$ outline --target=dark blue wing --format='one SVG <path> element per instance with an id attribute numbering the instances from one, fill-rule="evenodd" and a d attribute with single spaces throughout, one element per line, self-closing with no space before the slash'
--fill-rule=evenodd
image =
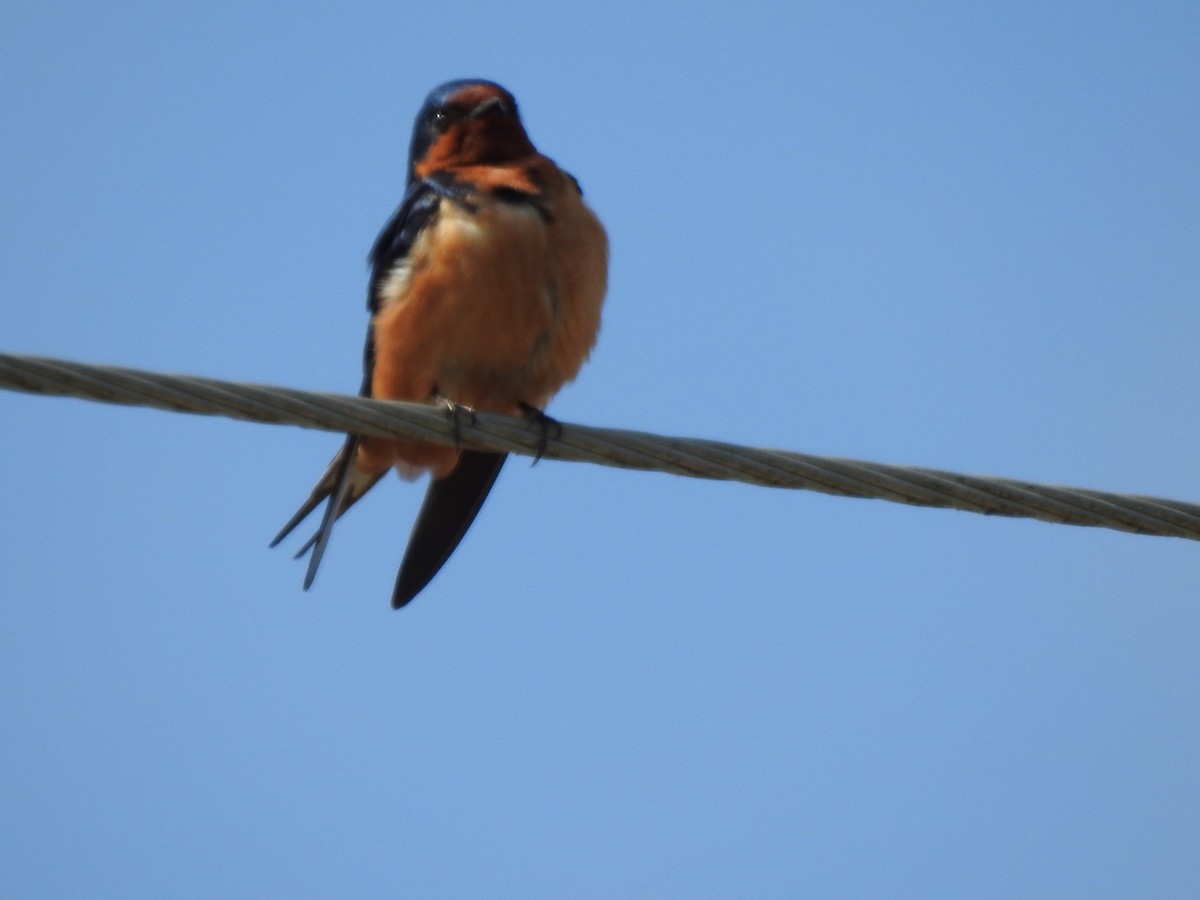
<path id="1" fill-rule="evenodd" d="M 432 480 L 403 561 L 393 597 L 395 608 L 405 604 L 431 580 L 463 537 L 495 481 L 507 455 L 467 451 L 450 476 Z M 422 231 L 432 223 L 444 199 L 472 210 L 477 196 L 473 187 L 454 182 L 448 175 L 436 173 L 411 185 L 399 206 L 379 234 L 367 258 L 371 269 L 367 307 L 372 314 L 379 311 L 381 287 L 397 265 L 405 260 Z M 312 551 L 304 583 L 305 590 L 311 585 L 337 519 L 377 482 L 382 474 L 368 476 L 354 465 L 360 438 L 350 434 L 305 503 L 270 544 L 275 546 L 328 497 L 328 502 L 318 532 L 302 547 L 297 556 Z M 367 329 L 360 396 L 370 397 L 375 356 L 372 327 Z"/>
<path id="2" fill-rule="evenodd" d="M 306 589 L 311 585 L 332 531 L 333 523 L 379 480 L 380 475 L 368 476 L 357 470 L 354 464 L 359 442 L 359 436 L 348 435 L 343 445 L 305 502 L 274 539 L 270 546 L 277 545 L 328 497 L 328 503 L 317 533 L 299 550 L 298 557 L 312 550 L 304 585 Z M 368 308 L 373 313 L 378 310 L 380 285 L 394 267 L 406 257 L 421 231 L 431 222 L 445 193 L 434 183 L 423 180 L 412 185 L 399 206 L 385 225 L 373 245 L 368 258 L 371 270 L 368 292 Z M 364 349 L 363 374 L 360 396 L 370 397 L 374 362 L 373 330 L 368 326 Z"/>
<path id="3" fill-rule="evenodd" d="M 443 196 L 433 183 L 423 179 L 410 187 L 403 200 L 378 235 L 368 255 L 368 263 L 371 268 L 367 307 L 373 313 L 379 309 L 379 288 L 393 268 L 407 256 L 421 231 L 432 221 Z"/>
<path id="4" fill-rule="evenodd" d="M 407 256 L 422 230 L 431 223 L 442 200 L 448 199 L 469 209 L 474 207 L 474 188 L 459 183 L 446 173 L 435 173 L 410 185 L 404 199 L 379 234 L 368 256 L 371 274 L 367 306 L 372 313 L 377 311 L 380 287 L 393 268 Z"/>

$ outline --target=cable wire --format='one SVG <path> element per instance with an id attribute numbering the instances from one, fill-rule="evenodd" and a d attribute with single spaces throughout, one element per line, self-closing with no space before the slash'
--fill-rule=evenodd
<path id="1" fill-rule="evenodd" d="M 525 418 L 481 412 L 451 417 L 440 407 L 89 364 L 35 356 L 0 354 L 0 387 L 36 394 L 54 395 L 332 431 L 460 445 L 465 448 L 499 451 L 702 478 L 738 481 L 762 486 L 809 490 L 840 496 L 880 499 L 912 505 L 949 508 L 990 515 L 1031 518 L 1053 523 L 1102 527 L 1121 531 L 1200 540 L 1200 505 L 1171 500 L 860 461 L 565 423 L 544 435 Z"/>

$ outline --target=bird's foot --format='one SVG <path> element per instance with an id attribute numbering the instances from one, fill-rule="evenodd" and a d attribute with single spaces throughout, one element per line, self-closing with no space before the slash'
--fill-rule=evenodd
<path id="1" fill-rule="evenodd" d="M 461 449 L 461 423 L 465 415 L 469 424 L 474 425 L 476 418 L 476 411 L 474 407 L 465 405 L 438 394 L 434 402 L 443 408 L 450 417 L 456 449 Z"/>
<path id="2" fill-rule="evenodd" d="M 539 429 L 539 438 L 537 452 L 531 465 L 535 464 L 542 459 L 547 448 L 550 434 L 553 430 L 555 439 L 562 436 L 562 424 L 539 409 L 525 402 L 520 402 L 518 406 L 530 423 Z"/>

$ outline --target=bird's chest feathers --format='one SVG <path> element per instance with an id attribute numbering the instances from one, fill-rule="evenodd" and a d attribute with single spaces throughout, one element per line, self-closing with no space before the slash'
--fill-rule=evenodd
<path id="1" fill-rule="evenodd" d="M 549 224 L 536 207 L 526 203 L 489 201 L 471 211 L 444 200 L 435 218 L 380 288 L 380 308 L 375 319 L 377 353 L 388 353 L 391 346 L 408 356 L 426 356 L 441 394 L 469 403 L 465 396 L 483 389 L 522 392 L 520 382 L 551 338 L 557 316 L 557 291 L 547 253 Z"/>

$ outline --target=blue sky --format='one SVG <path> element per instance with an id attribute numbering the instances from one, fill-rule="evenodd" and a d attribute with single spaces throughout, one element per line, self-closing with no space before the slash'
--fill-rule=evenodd
<path id="1" fill-rule="evenodd" d="M 1193 543 L 560 463 L 511 463 L 452 563 L 407 610 L 389 610 L 391 583 L 423 488 L 389 479 L 339 527 L 313 591 L 301 593 L 302 566 L 265 544 L 308 492 L 339 440 L 333 435 L 1 392 L 0 887 L 6 896 L 834 897 L 1193 896 L 1200 890 L 1200 548 Z M 587 369 L 551 408 L 563 420 L 1186 499 L 1200 500 L 1200 11 L 1195 4 L 435 4 L 6 4 L 0 7 L 0 350 L 352 393 L 358 387 L 367 248 L 400 197 L 410 121 L 430 87 L 453 76 L 489 76 L 514 91 L 537 145 L 576 175 L 612 235 L 611 286 L 600 343 Z"/>

